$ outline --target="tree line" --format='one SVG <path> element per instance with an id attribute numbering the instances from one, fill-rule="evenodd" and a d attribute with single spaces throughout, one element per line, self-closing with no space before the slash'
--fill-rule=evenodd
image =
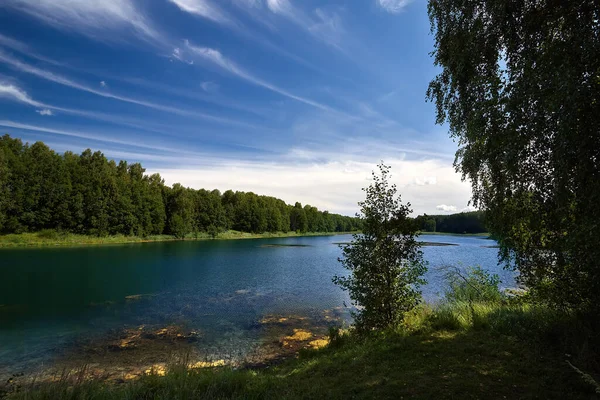
<path id="1" fill-rule="evenodd" d="M 276 232 L 340 232 L 360 230 L 360 221 L 356 218 L 329 213 L 308 205 L 303 206 L 297 202 L 292 206 L 277 198 L 258 195 L 251 192 L 207 190 L 187 188 L 178 183 L 168 187 L 159 174 L 146 175 L 141 164 L 109 160 L 100 151 L 92 152 L 89 148 L 79 155 L 69 151 L 59 154 L 40 141 L 31 145 L 5 134 L 0 139 L 0 234 L 31 232 L 52 229 L 73 233 L 104 236 L 117 234 L 143 236 L 167 234 L 182 238 L 190 233 L 207 232 L 214 236 L 220 231 L 231 229 L 251 233 Z"/>
<path id="2" fill-rule="evenodd" d="M 474 211 L 472 212 L 465 212 L 448 215 L 429 215 L 425 214 L 417 216 L 415 219 L 419 230 L 426 232 L 435 232 L 454 233 L 461 234 L 465 233 L 469 234 L 484 233 L 488 232 L 485 222 L 485 213 L 482 211 Z"/>

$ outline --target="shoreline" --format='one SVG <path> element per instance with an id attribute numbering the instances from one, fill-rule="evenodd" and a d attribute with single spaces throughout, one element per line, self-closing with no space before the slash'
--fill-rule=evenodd
<path id="1" fill-rule="evenodd" d="M 112 236 L 100 237 L 67 233 L 64 234 L 56 232 L 48 237 L 40 232 L 3 235 L 0 236 L 0 249 L 29 248 L 60 247 L 64 248 L 69 247 L 134 244 L 158 242 L 183 241 L 237 240 L 244 239 L 259 239 L 320 236 L 332 236 L 352 234 L 357 232 L 308 232 L 304 233 L 288 232 L 250 233 L 230 230 L 225 232 L 220 233 L 218 237 L 214 238 L 204 232 L 196 234 L 189 234 L 182 240 L 170 235 L 156 235 L 145 237 L 116 235 Z"/>
<path id="2" fill-rule="evenodd" d="M 50 235 L 44 235 L 42 232 L 0 235 L 0 249 L 31 248 L 60 247 L 64 248 L 73 247 L 89 246 L 134 244 L 160 242 L 183 241 L 235 240 L 246 239 L 260 239 L 321 236 L 333 236 L 353 234 L 358 232 L 307 232 L 303 233 L 289 232 L 279 232 L 253 233 L 230 230 L 221 233 L 215 239 L 205 232 L 190 233 L 183 239 L 178 239 L 171 235 L 153 235 L 146 237 L 116 235 L 103 237 L 66 233 L 54 232 Z M 489 233 L 466 234 L 439 232 L 420 232 L 420 235 L 453 236 L 470 237 L 489 238 Z"/>
<path id="3" fill-rule="evenodd" d="M 489 238 L 491 234 L 489 233 L 462 233 L 440 232 L 430 232 L 422 231 L 418 234 L 421 235 L 425 235 L 446 236 L 451 236 L 468 237 L 472 237 Z"/>

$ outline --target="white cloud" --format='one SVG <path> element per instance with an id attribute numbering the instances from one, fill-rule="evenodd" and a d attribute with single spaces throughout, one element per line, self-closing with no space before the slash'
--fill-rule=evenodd
<path id="1" fill-rule="evenodd" d="M 437 183 L 437 178 L 434 176 L 430 177 L 425 177 L 421 179 L 420 177 L 415 178 L 415 179 L 414 183 L 419 186 L 434 185 Z"/>
<path id="2" fill-rule="evenodd" d="M 173 58 L 185 63 L 192 65 L 194 64 L 194 61 L 192 60 L 187 60 L 184 55 L 181 49 L 177 47 L 175 48 L 174 48 L 171 55 Z"/>
<path id="3" fill-rule="evenodd" d="M 197 15 L 221 24 L 231 24 L 232 22 L 231 18 L 219 8 L 217 6 L 206 0 L 167 0 L 174 4 L 181 10 L 185 12 Z"/>
<path id="4" fill-rule="evenodd" d="M 204 18 L 208 19 L 227 27 L 240 36 L 246 39 L 250 39 L 265 47 L 301 64 L 312 69 L 323 73 L 324 71 L 318 68 L 313 64 L 281 47 L 252 29 L 250 29 L 241 22 L 215 5 L 212 1 L 206 0 L 168 0 L 185 12 Z M 258 21 L 265 25 L 274 32 L 277 29 L 265 19 L 263 15 L 256 12 L 263 7 L 262 0 L 232 0 L 235 4 L 241 7 Z M 193 61 L 187 61 L 182 56 L 179 48 L 175 48 L 172 55 L 175 59 L 193 64 Z"/>
<path id="5" fill-rule="evenodd" d="M 202 82 L 201 85 L 200 85 L 203 90 L 208 93 L 213 93 L 218 91 L 219 89 L 219 85 L 213 82 L 207 81 L 206 82 Z"/>
<path id="6" fill-rule="evenodd" d="M 118 95 L 77 82 L 63 76 L 23 63 L 8 55 L 0 51 L 0 61 L 5 63 L 18 70 L 58 84 L 99 96 L 137 105 L 148 108 L 178 115 L 204 119 L 229 125 L 248 127 L 251 125 L 228 118 L 224 118 L 200 112 L 160 104 L 144 100 Z M 42 103 L 28 103 L 40 107 Z"/>
<path id="7" fill-rule="evenodd" d="M 188 49 L 194 54 L 228 72 L 255 85 L 260 86 L 274 92 L 284 96 L 319 109 L 327 111 L 331 111 L 338 112 L 328 106 L 312 100 L 299 96 L 295 95 L 288 91 L 255 76 L 222 55 L 222 53 L 214 49 L 203 47 L 197 47 L 192 45 L 188 42 L 186 42 Z"/>
<path id="8" fill-rule="evenodd" d="M 37 101 L 30 97 L 27 92 L 26 92 L 14 84 L 2 82 L 0 82 L 0 98 L 4 98 L 41 108 L 35 111 L 41 115 L 48 116 L 56 115 L 52 110 L 55 110 L 74 115 L 77 115 L 93 119 L 105 121 L 133 127 L 138 129 L 153 130 L 150 128 L 140 126 L 140 121 L 131 120 L 110 114 L 106 114 L 95 112 L 59 107 Z M 155 131 L 160 133 L 164 132 L 164 129 Z"/>
<path id="9" fill-rule="evenodd" d="M 104 81 L 100 81 L 100 86 L 104 88 L 105 88 L 107 87 L 107 83 Z"/>
<path id="10" fill-rule="evenodd" d="M 448 205 L 442 204 L 441 205 L 437 205 L 436 208 L 438 211 L 451 212 L 455 212 L 457 211 L 457 207 L 452 205 Z"/>
<path id="11" fill-rule="evenodd" d="M 309 32 L 323 41 L 328 44 L 338 48 L 338 49 L 343 51 L 340 46 L 345 31 L 344 30 L 340 16 L 334 12 L 329 12 L 318 7 L 315 11 L 317 18 L 308 28 Z"/>
<path id="12" fill-rule="evenodd" d="M 0 7 L 9 7 L 23 12 L 59 29 L 76 31 L 94 38 L 105 39 L 107 31 L 132 27 L 139 36 L 146 39 L 161 40 L 160 36 L 146 20 L 141 11 L 136 8 L 132 0 L 103 0 L 99 1 L 87 0 L 4 0 Z"/>
<path id="13" fill-rule="evenodd" d="M 273 13 L 281 14 L 290 16 L 294 16 L 294 9 L 291 3 L 287 0 L 266 0 L 267 6 Z"/>
<path id="14" fill-rule="evenodd" d="M 329 12 L 321 8 L 315 8 L 315 14 L 316 18 L 311 17 L 295 6 L 288 0 L 266 0 L 267 7 L 273 13 L 279 15 L 288 19 L 298 26 L 325 43 L 342 50 L 340 44 L 344 31 L 341 19 L 337 13 L 333 12 Z"/>
<path id="15" fill-rule="evenodd" d="M 25 91 L 13 84 L 0 82 L 0 98 L 6 98 L 14 100 L 36 107 L 44 107 L 44 104 L 36 101 L 31 98 Z"/>
<path id="16" fill-rule="evenodd" d="M 63 65 L 61 63 L 43 56 L 31 50 L 29 46 L 24 43 L 9 37 L 0 34 L 0 45 L 8 48 L 13 49 L 12 50 L 47 63 L 59 66 Z M 0 8 L 2 7 L 0 4 Z"/>
<path id="17" fill-rule="evenodd" d="M 287 154 L 269 161 L 244 162 L 231 160 L 196 168 L 183 167 L 179 168 L 173 167 L 153 168 L 153 172 L 159 172 L 168 184 L 179 183 L 196 188 L 201 188 L 225 190 L 229 189 L 247 191 L 278 197 L 289 203 L 298 201 L 335 212 L 351 215 L 358 211 L 357 202 L 365 198 L 361 188 L 368 186 L 372 170 L 375 170 L 377 161 L 354 161 L 351 156 L 337 154 L 337 158 L 332 158 L 327 155 L 308 155 L 304 152 L 304 159 L 300 155 L 302 151 L 298 149 Z M 450 164 L 435 160 L 406 160 L 389 158 L 384 162 L 391 166 L 391 182 L 397 184 L 403 202 L 411 202 L 414 215 L 424 213 L 435 214 L 437 200 L 447 198 L 458 203 L 466 203 L 470 196 L 470 187 L 463 182 Z M 419 187 L 412 184 L 412 176 L 434 170 L 439 178 L 439 185 Z M 315 162 L 313 158 L 327 158 L 323 161 Z"/>
<path id="18" fill-rule="evenodd" d="M 254 8 L 261 8 L 262 6 L 262 0 L 234 0 L 234 3 L 240 5 L 247 7 Z"/>
<path id="19" fill-rule="evenodd" d="M 55 114 L 52 111 L 52 110 L 45 108 L 47 109 L 36 110 L 36 112 L 43 116 L 52 116 Z"/>
<path id="20" fill-rule="evenodd" d="M 84 129 L 71 130 L 59 128 L 53 128 L 46 126 L 40 126 L 28 124 L 7 120 L 0 120 L 0 127 L 39 132 L 84 139 L 134 147 L 166 153 L 170 152 L 179 156 L 184 155 L 200 157 L 203 156 L 202 154 L 181 149 L 171 148 L 161 145 L 154 145 L 135 140 L 130 141 L 112 137 L 99 133 L 89 132 Z"/>
<path id="21" fill-rule="evenodd" d="M 477 211 L 478 209 L 472 206 L 469 205 L 464 208 L 460 210 L 462 211 L 459 212 L 468 212 Z"/>
<path id="22" fill-rule="evenodd" d="M 11 48 L 12 49 L 18 51 L 22 53 L 25 53 L 29 51 L 29 49 L 27 45 L 21 42 L 6 36 L 0 34 L 0 45 Z"/>
<path id="23" fill-rule="evenodd" d="M 381 8 L 382 8 L 386 11 L 392 13 L 400 13 L 406 6 L 412 2 L 412 0 L 377 0 L 377 2 Z"/>

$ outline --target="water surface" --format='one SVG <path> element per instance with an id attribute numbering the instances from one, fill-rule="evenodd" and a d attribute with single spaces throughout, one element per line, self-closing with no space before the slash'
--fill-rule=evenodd
<path id="1" fill-rule="evenodd" d="M 255 329 L 259 319 L 268 314 L 292 314 L 309 315 L 349 304 L 348 295 L 330 282 L 332 277 L 346 272 L 337 261 L 342 252 L 336 243 L 351 241 L 351 236 L 318 237 L 148 243 L 124 245 L 65 248 L 19 249 L 0 249 L 0 372 L 50 361 L 83 336 L 101 335 L 112 329 L 144 325 L 179 325 L 203 331 L 203 339 L 196 345 L 216 349 L 230 348 L 249 349 L 258 339 L 261 330 Z M 429 262 L 428 283 L 423 289 L 425 300 L 434 301 L 444 294 L 443 265 L 465 266 L 477 264 L 501 277 L 504 286 L 514 286 L 514 274 L 497 266 L 497 249 L 482 247 L 496 244 L 479 237 L 423 235 L 421 241 L 453 243 L 458 246 L 424 247 L 425 258 Z"/>

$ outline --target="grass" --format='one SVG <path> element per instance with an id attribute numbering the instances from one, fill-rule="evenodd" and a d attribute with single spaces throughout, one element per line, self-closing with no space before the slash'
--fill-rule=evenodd
<path id="1" fill-rule="evenodd" d="M 34 233 L 27 233 L 3 235 L 0 236 L 0 248 L 27 247 L 42 247 L 96 245 L 171 241 L 180 240 L 170 235 L 156 235 L 144 237 L 119 235 L 115 235 L 103 237 L 60 232 L 52 230 L 46 230 Z M 260 233 L 260 234 L 230 230 L 219 233 L 218 238 L 214 238 L 205 232 L 193 233 L 186 235 L 185 240 L 211 240 L 215 239 L 220 240 L 245 239 L 272 238 L 297 237 L 310 236 L 324 236 L 346 234 L 346 232 L 309 232 L 305 233 L 289 232 Z"/>
<path id="2" fill-rule="evenodd" d="M 117 385 L 110 385 L 98 380 L 84 380 L 83 374 L 59 377 L 54 383 L 28 386 L 8 396 L 10 400 L 75 399 L 190 399 L 195 398 L 218 399 L 339 399 L 402 398 L 435 399 L 449 398 L 530 399 L 593 399 L 595 375 L 589 372 L 598 372 L 597 348 L 586 342 L 586 323 L 576 317 L 533 305 L 514 302 L 483 302 L 467 303 L 458 301 L 434 306 L 421 306 L 407 315 L 403 324 L 395 329 L 360 337 L 350 332 L 332 335 L 335 339 L 324 349 L 302 351 L 298 358 L 278 366 L 260 370 L 218 368 L 210 369 L 191 369 L 183 363 L 171 365 L 164 376 L 154 373 Z"/>
<path id="3" fill-rule="evenodd" d="M 486 238 L 490 236 L 490 234 L 488 233 L 461 233 L 439 232 L 433 232 L 421 231 L 420 234 L 425 235 L 429 235 L 450 236 L 463 236 L 478 237 L 482 237 Z"/>

